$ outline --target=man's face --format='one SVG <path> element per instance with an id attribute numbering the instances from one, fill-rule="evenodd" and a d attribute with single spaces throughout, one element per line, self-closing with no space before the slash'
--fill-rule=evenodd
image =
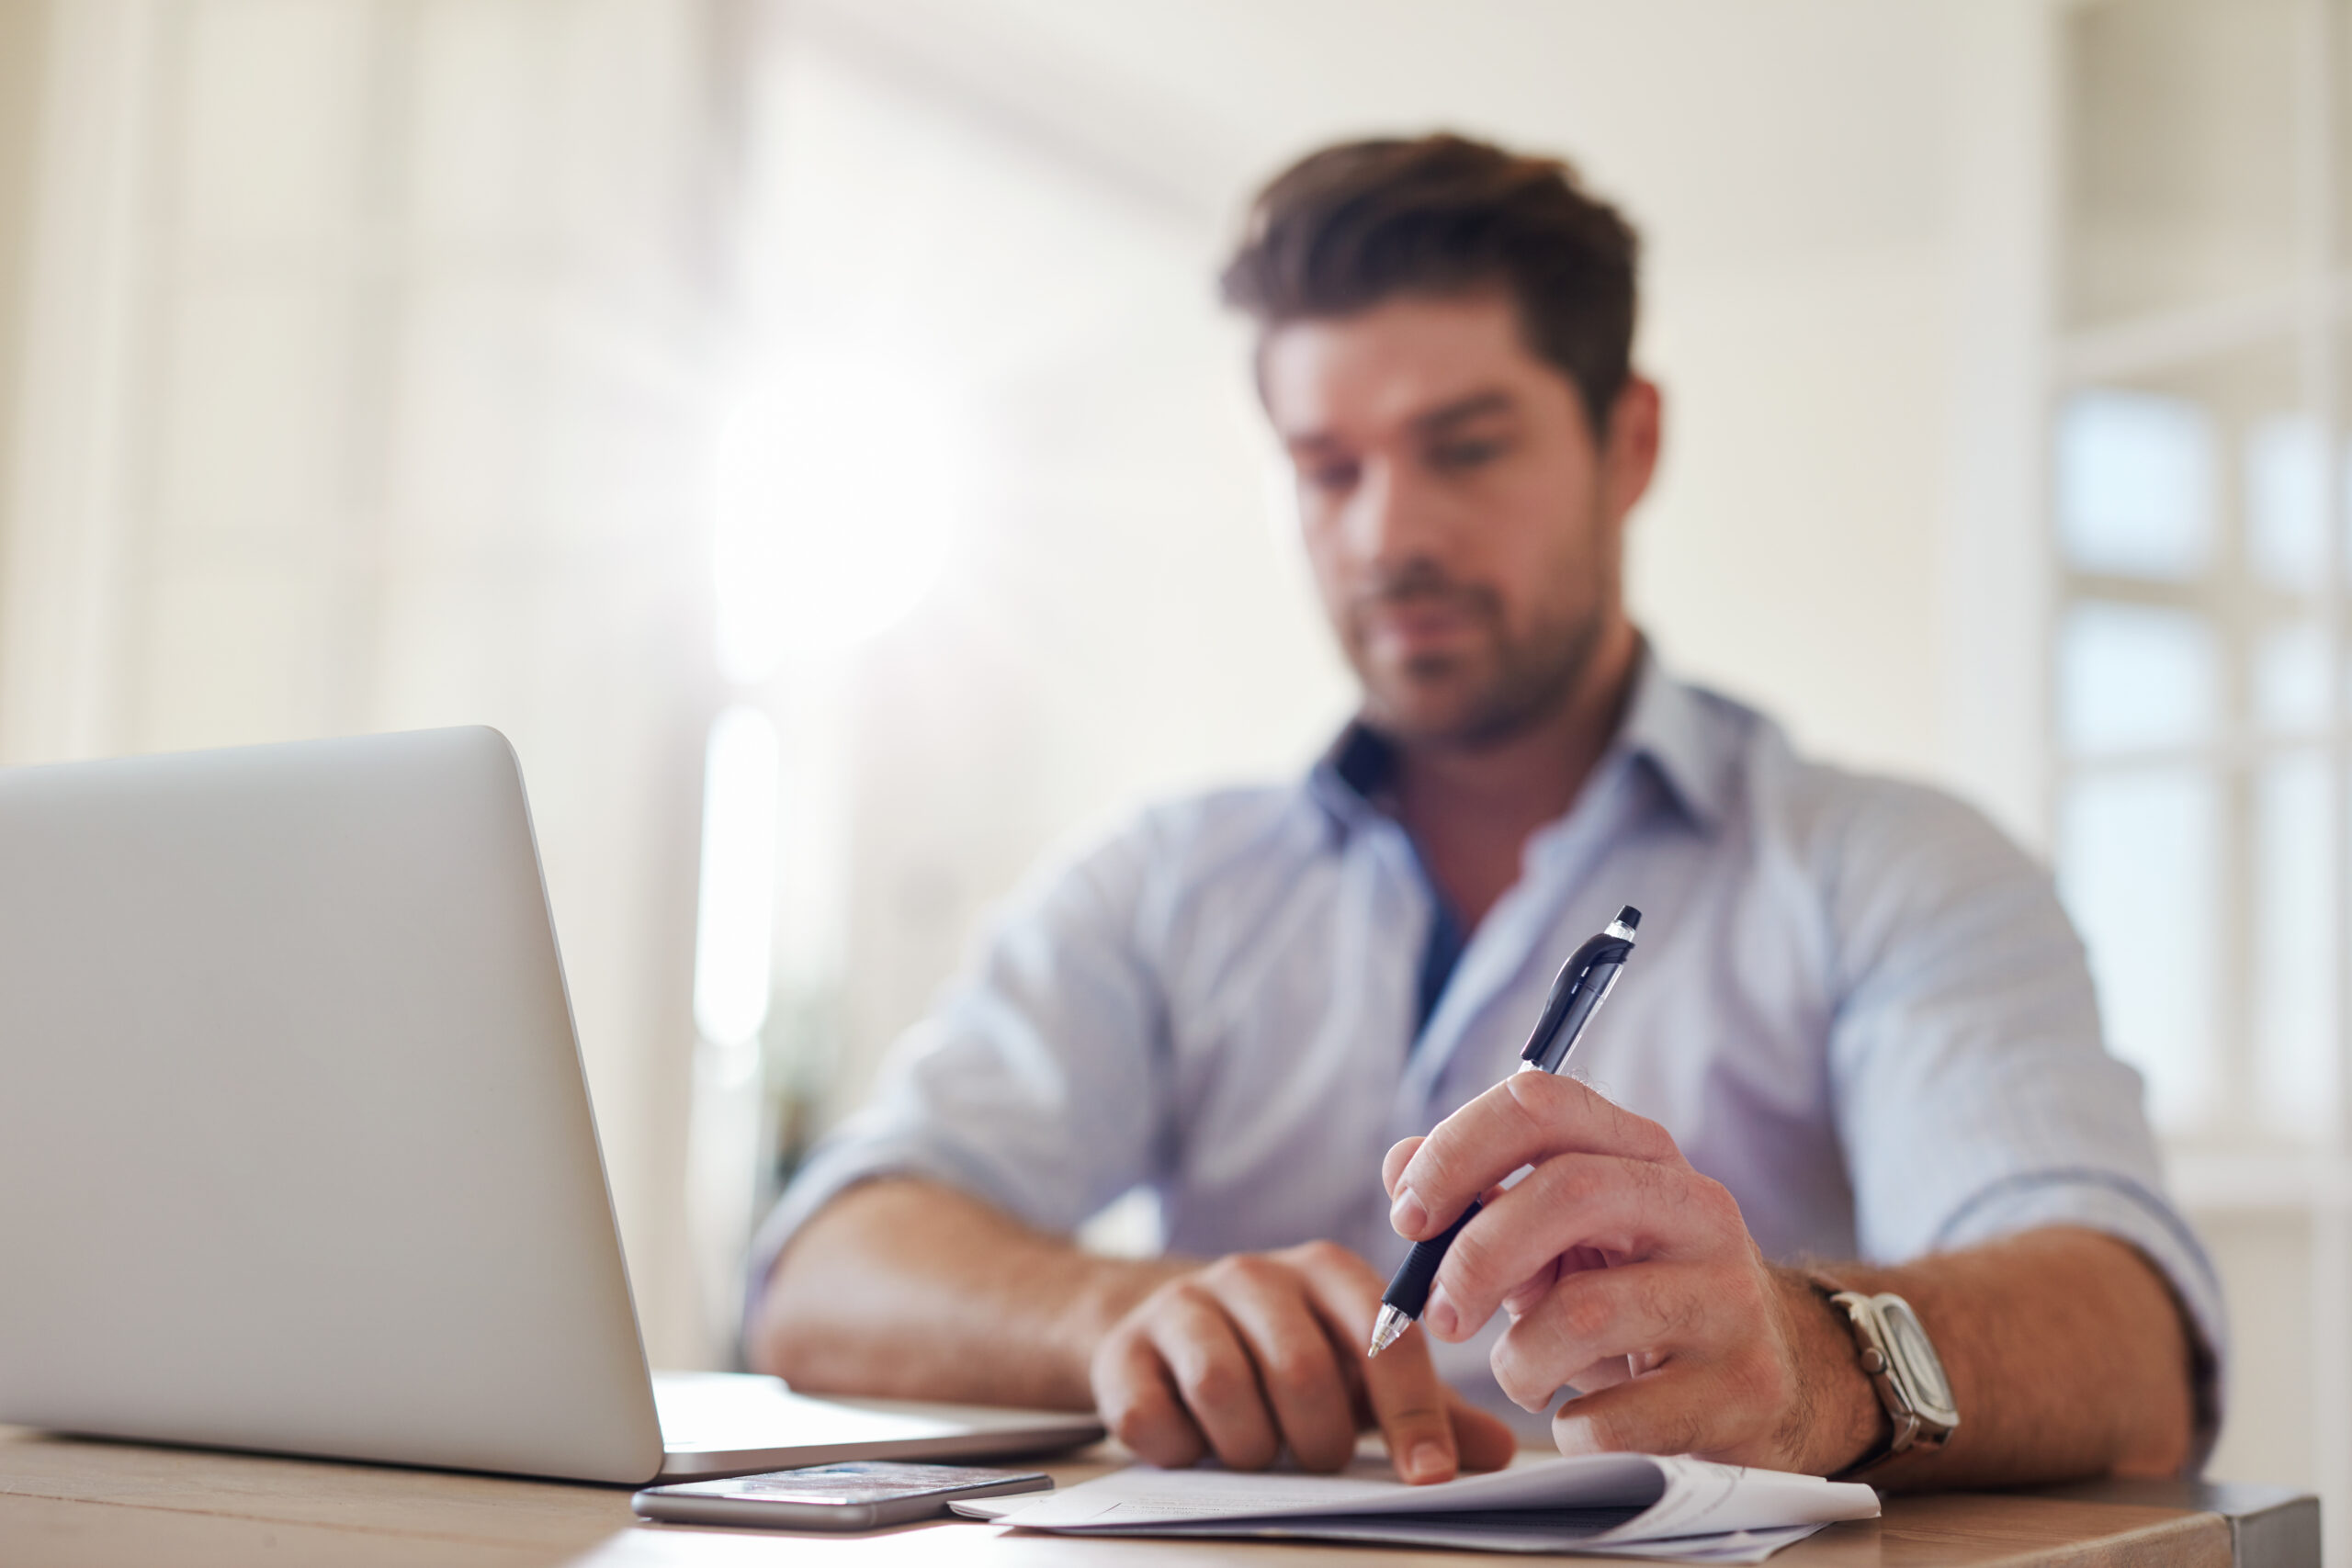
<path id="1" fill-rule="evenodd" d="M 1260 363 L 1264 404 L 1295 468 L 1305 540 L 1327 612 L 1364 688 L 1366 719 L 1398 740 L 1470 743 L 1503 739 L 1554 708 L 1573 690 L 1605 633 L 1623 616 L 1621 578 L 1623 518 L 1646 486 L 1657 448 L 1656 389 L 1632 382 L 1598 441 L 1572 382 L 1525 347 L 1512 302 L 1498 295 L 1461 299 L 1398 298 L 1353 317 L 1289 322 L 1268 334 Z"/>

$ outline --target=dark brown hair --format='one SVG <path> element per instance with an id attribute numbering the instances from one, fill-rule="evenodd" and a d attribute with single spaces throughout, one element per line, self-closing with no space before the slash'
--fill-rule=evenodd
<path id="1" fill-rule="evenodd" d="M 1294 321 L 1345 317 L 1400 295 L 1458 296 L 1498 288 L 1513 298 L 1530 350 L 1565 373 L 1577 389 L 1595 431 L 1600 432 L 1627 379 L 1636 303 L 1637 233 L 1617 210 L 1584 191 L 1575 169 L 1564 161 L 1515 153 L 1493 145 L 1442 132 L 1417 139 L 1375 139 L 1339 144 L 1311 153 L 1271 180 L 1253 203 L 1242 241 L 1220 276 L 1222 298 L 1268 329 Z"/>

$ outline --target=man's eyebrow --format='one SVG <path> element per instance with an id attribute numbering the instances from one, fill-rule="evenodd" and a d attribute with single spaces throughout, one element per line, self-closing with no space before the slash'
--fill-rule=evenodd
<path id="1" fill-rule="evenodd" d="M 1517 400 L 1507 390 L 1498 389 L 1469 395 L 1415 416 L 1411 423 L 1424 435 L 1442 434 L 1450 427 L 1492 414 L 1513 412 Z"/>
<path id="2" fill-rule="evenodd" d="M 1452 428 L 1484 417 L 1515 412 L 1519 402 L 1514 394 L 1501 388 L 1473 393 L 1412 416 L 1408 423 L 1422 436 L 1442 435 Z M 1305 431 L 1283 436 L 1283 446 L 1294 454 L 1307 455 L 1344 445 L 1332 432 L 1318 429 Z"/>

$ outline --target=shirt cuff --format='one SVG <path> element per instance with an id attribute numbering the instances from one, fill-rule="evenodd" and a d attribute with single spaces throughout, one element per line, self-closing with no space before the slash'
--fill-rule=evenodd
<path id="1" fill-rule="evenodd" d="M 1937 1234 L 1930 1250 L 1951 1250 L 2052 1225 L 2073 1225 L 2109 1235 L 2133 1247 L 2165 1277 L 2191 1329 L 2195 1434 L 2189 1474 L 2199 1472 L 2217 1438 L 2226 1401 L 2228 1325 L 2222 1292 L 2213 1264 L 2188 1224 L 2162 1195 L 2133 1178 L 2109 1170 L 2082 1167 L 2018 1173 L 1982 1189 L 1959 1207 Z"/>

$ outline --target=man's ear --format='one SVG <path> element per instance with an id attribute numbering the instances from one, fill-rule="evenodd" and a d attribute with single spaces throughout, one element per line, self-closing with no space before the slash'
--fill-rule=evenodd
<path id="1" fill-rule="evenodd" d="M 1662 396 L 1657 384 L 1637 375 L 1629 378 L 1612 403 L 1601 453 L 1608 509 L 1613 520 L 1622 520 L 1647 491 L 1655 474 L 1662 434 Z"/>

